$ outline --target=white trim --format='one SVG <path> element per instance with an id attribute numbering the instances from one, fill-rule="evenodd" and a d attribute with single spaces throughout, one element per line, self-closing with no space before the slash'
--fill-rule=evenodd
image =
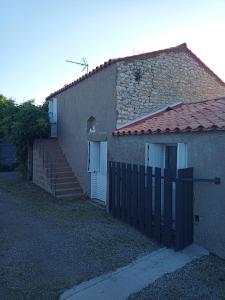
<path id="1" fill-rule="evenodd" d="M 178 103 L 171 104 L 164 107 L 163 108 L 151 113 L 145 115 L 134 120 L 128 122 L 122 125 L 118 126 L 117 127 L 116 129 L 118 130 L 123 128 L 129 125 L 133 125 L 132 124 L 142 120 L 149 117 L 154 116 L 154 115 L 159 113 L 162 112 L 166 111 L 169 108 L 174 108 L 179 105 L 184 103 L 182 102 L 176 102 Z"/>

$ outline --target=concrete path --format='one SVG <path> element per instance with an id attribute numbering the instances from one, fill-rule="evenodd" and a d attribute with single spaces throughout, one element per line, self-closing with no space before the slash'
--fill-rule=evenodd
<path id="1" fill-rule="evenodd" d="M 192 245 L 180 252 L 176 252 L 171 249 L 162 248 L 138 259 L 125 267 L 120 268 L 115 271 L 80 284 L 65 292 L 61 295 L 60 300 L 125 300 L 130 295 L 139 291 L 165 274 L 173 272 L 195 259 L 208 254 L 208 251 L 196 245 Z"/>

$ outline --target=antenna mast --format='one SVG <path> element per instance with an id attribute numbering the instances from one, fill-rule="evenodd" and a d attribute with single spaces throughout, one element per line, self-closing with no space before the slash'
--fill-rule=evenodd
<path id="1" fill-rule="evenodd" d="M 81 62 L 72 61 L 70 60 L 66 60 L 66 62 L 72 63 L 83 66 L 82 72 L 83 71 L 86 69 L 86 73 L 88 73 L 89 69 L 89 66 L 86 58 L 84 56 L 81 61 Z"/>

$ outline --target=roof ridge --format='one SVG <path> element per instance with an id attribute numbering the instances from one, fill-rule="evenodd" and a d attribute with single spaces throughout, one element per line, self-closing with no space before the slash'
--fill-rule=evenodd
<path id="1" fill-rule="evenodd" d="M 76 79 L 70 83 L 65 85 L 60 89 L 57 90 L 46 97 L 46 101 L 47 100 L 66 90 L 75 85 L 88 78 L 109 66 L 115 63 L 128 60 L 137 59 L 137 58 L 154 57 L 163 53 L 167 53 L 175 51 L 185 51 L 201 66 L 209 73 L 221 84 L 225 86 L 225 82 L 224 82 L 208 67 L 203 63 L 200 58 L 199 58 L 188 48 L 186 43 L 183 43 L 176 46 L 166 48 L 159 50 L 148 52 L 143 53 L 129 56 L 121 57 L 110 59 L 102 64 L 96 67 L 90 71 L 86 74 Z"/>
<path id="2" fill-rule="evenodd" d="M 225 95 L 222 97 L 214 98 L 210 99 L 200 100 L 194 102 L 184 103 L 182 104 L 186 106 L 187 105 L 191 105 L 195 104 L 204 103 L 208 102 L 213 101 L 225 100 Z"/>
<path id="3" fill-rule="evenodd" d="M 213 101 L 212 102 L 220 100 L 225 100 L 225 96 L 223 97 L 213 99 L 209 99 L 195 102 L 183 103 L 184 102 L 175 103 L 173 107 L 173 104 L 167 106 L 162 110 L 156 111 L 156 112 L 146 116 L 142 116 L 144 117 L 137 120 L 131 121 L 130 123 L 119 128 L 116 130 L 123 130 L 121 129 L 132 127 L 133 125 L 137 125 L 143 122 L 145 122 L 145 120 L 148 120 L 155 117 L 159 117 L 158 116 L 168 112 L 167 108 L 171 108 L 171 110 L 172 110 L 185 106 L 195 105 L 196 104 L 209 102 Z"/>
<path id="4" fill-rule="evenodd" d="M 135 59 L 140 57 L 144 57 L 150 55 L 157 55 L 165 52 L 169 52 L 174 50 L 183 49 L 188 49 L 187 47 L 187 43 L 183 43 L 176 46 L 171 47 L 158 50 L 151 51 L 138 54 L 128 56 L 120 57 L 112 59 L 109 59 L 109 61 L 113 61 L 116 62 L 129 59 Z"/>
<path id="5" fill-rule="evenodd" d="M 168 105 L 165 107 L 152 113 L 149 115 L 143 116 L 142 118 L 132 121 L 128 124 L 123 126 L 117 129 L 118 130 L 122 130 L 124 128 L 128 128 L 134 126 L 132 125 L 137 125 L 143 122 L 145 122 L 145 120 L 149 120 L 149 119 L 157 117 L 162 114 L 168 112 L 168 108 L 171 108 L 171 110 L 175 109 L 185 104 L 181 102 L 177 103 L 176 103 Z"/>

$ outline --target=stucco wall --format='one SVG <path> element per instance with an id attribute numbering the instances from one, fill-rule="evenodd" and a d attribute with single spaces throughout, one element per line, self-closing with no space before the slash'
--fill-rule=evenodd
<path id="1" fill-rule="evenodd" d="M 118 119 L 117 124 L 118 126 L 144 115 L 157 110 L 169 104 L 182 101 L 183 103 L 216 98 L 225 95 L 225 87 L 220 83 L 191 57 L 185 51 L 174 53 L 163 53 L 155 57 L 149 58 L 136 59 L 125 61 L 117 62 L 117 85 L 116 89 L 117 93 L 117 107 Z M 140 81 L 135 81 L 135 76 L 139 71 L 140 77 Z"/>
<path id="2" fill-rule="evenodd" d="M 45 167 L 44 167 L 42 154 L 40 153 L 43 151 L 42 148 L 41 140 L 35 140 L 33 146 L 33 162 L 32 175 L 32 179 L 35 184 L 39 186 L 46 191 L 50 193 L 51 193 L 51 188 L 48 179 L 47 175 L 47 171 Z"/>
<path id="3" fill-rule="evenodd" d="M 112 137 L 110 140 L 110 150 L 109 157 L 111 160 L 130 163 L 144 164 L 145 154 L 145 143 L 187 143 L 188 151 L 188 166 L 194 168 L 194 178 L 208 178 L 221 177 L 221 184 L 217 185 L 210 183 L 194 183 L 194 214 L 199 216 L 199 222 L 194 224 L 194 238 L 195 242 L 206 247 L 210 251 L 224 258 L 225 258 L 225 236 L 224 232 L 225 224 L 225 161 L 224 157 L 225 149 L 225 133 L 196 133 L 192 134 L 176 134 L 140 136 L 130 136 Z"/>
<path id="4" fill-rule="evenodd" d="M 61 147 L 72 169 L 79 180 L 83 190 L 89 194 L 90 194 L 90 176 L 87 172 L 88 138 L 87 137 L 87 121 L 91 115 L 96 118 L 96 131 L 105 135 L 109 135 L 116 127 L 116 102 L 115 104 L 116 65 L 112 65 L 75 86 L 67 90 L 56 96 L 58 105 L 58 136 Z"/>

